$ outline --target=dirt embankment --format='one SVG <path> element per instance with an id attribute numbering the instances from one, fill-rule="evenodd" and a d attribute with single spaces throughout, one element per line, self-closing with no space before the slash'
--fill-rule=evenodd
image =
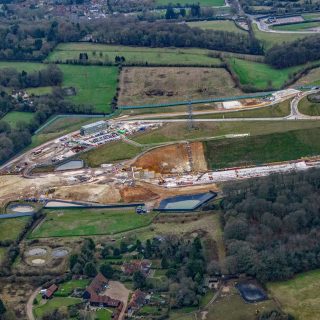
<path id="1" fill-rule="evenodd" d="M 137 186 L 133 187 L 126 186 L 120 190 L 121 197 L 124 202 L 139 202 L 155 200 L 160 197 L 155 193 L 141 186 Z"/>
<path id="2" fill-rule="evenodd" d="M 140 156 L 132 165 L 138 168 L 141 168 L 163 174 L 176 173 L 181 173 L 192 170 L 196 172 L 201 172 L 207 170 L 207 166 L 206 161 L 204 155 L 204 150 L 202 142 L 195 142 L 189 144 L 183 143 L 170 145 L 154 149 Z"/>

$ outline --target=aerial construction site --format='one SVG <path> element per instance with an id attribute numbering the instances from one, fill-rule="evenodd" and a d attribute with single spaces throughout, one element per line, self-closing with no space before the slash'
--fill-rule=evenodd
<path id="1" fill-rule="evenodd" d="M 148 115 L 135 116 L 109 120 L 101 120 L 82 126 L 79 130 L 47 142 L 18 156 L 1 167 L 1 190 L 0 199 L 2 204 L 19 199 L 41 199 L 45 201 L 56 199 L 75 201 L 79 200 L 103 204 L 123 202 L 147 202 L 150 208 L 155 208 L 163 198 L 174 195 L 196 193 L 200 191 L 219 190 L 218 185 L 223 182 L 262 176 L 306 169 L 320 165 L 320 158 L 312 157 L 274 163 L 246 164 L 241 166 L 219 167 L 211 166 L 206 143 L 214 143 L 222 139 L 235 142 L 250 138 L 250 132 L 240 133 L 236 132 L 218 136 L 207 135 L 195 138 L 144 144 L 138 141 L 149 135 L 155 135 L 161 130 L 165 130 L 171 126 L 184 120 L 187 131 L 194 130 L 195 125 L 201 127 L 201 123 L 204 119 L 192 119 L 189 112 L 189 119 L 148 119 Z M 135 155 L 130 159 L 112 162 L 103 162 L 94 167 L 90 167 L 83 155 L 108 146 L 114 146 L 120 143 L 137 149 Z M 294 89 L 277 92 L 266 98 L 255 98 L 255 104 L 269 108 L 276 103 L 292 99 L 290 115 L 284 118 L 272 118 L 273 121 L 288 121 L 305 116 L 296 111 L 296 102 L 307 94 Z M 229 109 L 242 111 L 252 108 L 252 104 L 247 105 L 239 100 L 221 103 L 226 113 Z M 206 119 L 213 124 L 219 119 Z M 242 121 L 252 121 L 252 118 L 243 118 Z M 232 118 L 226 120 L 233 122 Z"/>

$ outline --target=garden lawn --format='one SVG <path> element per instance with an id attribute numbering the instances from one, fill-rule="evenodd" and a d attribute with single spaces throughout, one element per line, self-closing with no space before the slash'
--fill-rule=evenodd
<path id="1" fill-rule="evenodd" d="M 31 217 L 17 217 L 19 218 L 0 219 L 0 241 L 9 240 L 16 240 L 18 236 L 22 231 L 26 224 L 30 218 Z"/>
<path id="2" fill-rule="evenodd" d="M 98 320 L 111 320 L 112 318 L 112 311 L 108 309 L 98 309 L 95 313 L 95 318 L 93 319 Z"/>
<path id="3" fill-rule="evenodd" d="M 34 114 L 31 112 L 25 112 L 14 111 L 7 113 L 1 120 L 5 121 L 13 128 L 15 128 L 18 122 L 21 121 L 28 123 L 34 118 Z"/>
<path id="4" fill-rule="evenodd" d="M 212 65 L 221 65 L 221 59 L 210 57 L 210 50 L 193 48 L 156 48 L 140 47 L 118 46 L 87 43 L 67 43 L 65 44 L 59 44 L 53 52 L 47 58 L 48 61 L 65 61 L 69 59 L 78 59 L 81 52 L 86 52 L 89 58 L 89 62 L 101 62 L 114 63 L 116 56 L 124 56 L 127 64 L 133 63 L 150 64 L 176 65 L 181 64 L 186 65 L 190 64 L 195 65 L 199 64 Z"/>
<path id="5" fill-rule="evenodd" d="M 38 306 L 34 308 L 34 313 L 37 318 L 37 319 L 41 319 L 42 316 L 55 310 L 56 309 L 63 309 L 69 307 L 67 306 L 75 305 L 79 303 L 81 303 L 82 299 L 77 298 L 73 298 L 57 297 L 52 298 L 54 299 L 49 300 L 48 299 L 44 305 Z"/>
<path id="6" fill-rule="evenodd" d="M 292 279 L 287 281 L 269 283 L 267 286 L 273 297 L 279 301 L 284 311 L 293 315 L 298 320 L 319 320 L 320 304 L 320 297 L 319 293 L 320 279 L 320 269 L 299 274 Z"/>
<path id="7" fill-rule="evenodd" d="M 53 210 L 46 210 L 47 214 L 43 223 L 31 233 L 31 238 L 48 237 L 82 236 L 112 234 L 118 233 L 143 227 L 149 225 L 155 216 L 156 215 L 152 213 L 145 215 L 139 215 L 135 213 L 135 209 L 122 208 L 120 209 L 67 209 L 57 211 Z"/>
<path id="8" fill-rule="evenodd" d="M 81 289 L 85 289 L 89 283 L 91 281 L 87 279 L 81 279 L 79 280 L 70 280 L 70 281 L 59 284 L 59 288 L 54 294 L 55 297 L 66 297 L 70 295 L 73 291 L 73 290 L 77 288 Z"/>
<path id="9" fill-rule="evenodd" d="M 320 142 L 318 138 L 320 134 L 320 128 L 291 131 L 283 133 L 275 133 L 267 135 L 235 139 L 211 141 L 205 142 L 205 153 L 208 165 L 212 169 L 249 165 L 256 165 L 273 162 L 293 160 L 308 156 L 320 155 Z"/>
<path id="10" fill-rule="evenodd" d="M 266 64 L 233 58 L 234 59 L 229 59 L 230 66 L 239 78 L 241 84 L 244 85 L 250 86 L 256 89 L 263 90 L 270 88 L 279 89 L 289 80 L 291 75 L 295 72 L 299 71 L 303 66 L 298 66 L 282 69 L 275 69 Z"/>

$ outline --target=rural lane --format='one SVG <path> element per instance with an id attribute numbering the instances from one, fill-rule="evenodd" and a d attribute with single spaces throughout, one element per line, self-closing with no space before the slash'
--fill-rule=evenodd
<path id="1" fill-rule="evenodd" d="M 41 289 L 41 287 L 38 287 L 32 294 L 29 298 L 26 306 L 27 318 L 30 320 L 35 320 L 35 318 L 33 314 L 33 302 L 37 295 Z"/>

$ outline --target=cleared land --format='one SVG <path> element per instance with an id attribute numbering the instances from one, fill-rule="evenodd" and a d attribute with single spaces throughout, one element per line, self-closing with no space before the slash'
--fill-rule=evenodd
<path id="1" fill-rule="evenodd" d="M 32 232 L 31 238 L 48 237 L 82 236 L 94 235 L 113 234 L 143 227 L 151 223 L 155 216 L 154 214 L 140 215 L 136 214 L 134 209 L 123 208 L 121 209 L 73 209 L 55 210 L 47 212 L 45 220 L 41 225 Z"/>
<path id="2" fill-rule="evenodd" d="M 247 165 L 257 165 L 265 163 L 291 160 L 298 159 L 302 157 L 320 155 L 320 143 L 318 137 L 320 133 L 320 128 L 291 131 L 284 133 L 275 133 L 267 135 L 229 140 L 209 141 L 205 143 L 205 153 L 209 168 L 215 169 Z"/>
<path id="3" fill-rule="evenodd" d="M 320 21 L 318 22 L 313 22 L 309 21 L 311 22 L 304 22 L 292 24 L 284 25 L 277 25 L 272 27 L 272 29 L 276 30 L 285 31 L 303 31 L 315 28 L 319 28 L 320 26 Z"/>
<path id="4" fill-rule="evenodd" d="M 273 283 L 269 283 L 267 287 L 271 293 L 280 303 L 285 312 L 292 314 L 296 319 L 301 320 L 307 319 L 310 320 L 319 320 L 320 304 L 319 288 L 320 284 L 320 270 L 309 271 L 298 275 L 292 279 L 287 281 Z"/>
<path id="5" fill-rule="evenodd" d="M 15 128 L 18 122 L 21 121 L 28 123 L 34 118 L 34 114 L 30 112 L 23 112 L 13 111 L 8 113 L 0 120 L 6 121 L 11 127 Z"/>
<path id="6" fill-rule="evenodd" d="M 121 74 L 119 105 L 136 105 L 158 103 L 171 101 L 203 99 L 215 97 L 238 95 L 242 94 L 241 90 L 237 88 L 228 72 L 222 68 L 194 68 L 172 67 L 164 68 L 150 67 L 148 68 L 138 67 L 132 68 L 124 68 Z"/>
<path id="7" fill-rule="evenodd" d="M 188 22 L 187 24 L 191 27 L 195 27 L 206 30 L 224 31 L 240 33 L 246 34 L 247 32 L 240 28 L 236 26 L 236 25 L 233 21 L 227 20 L 223 20 L 219 21 L 206 21 Z"/>
<path id="8" fill-rule="evenodd" d="M 220 59 L 210 56 L 210 50 L 189 48 L 182 49 L 172 48 L 154 48 L 140 47 L 118 46 L 84 43 L 68 43 L 64 44 L 59 44 L 53 52 L 47 58 L 48 61 L 65 61 L 69 59 L 79 59 L 79 54 L 82 52 L 86 52 L 90 61 L 92 62 L 97 61 L 109 63 L 114 63 L 116 56 L 124 56 L 127 63 L 148 64 L 157 64 L 172 65 L 181 64 L 220 65 Z"/>
<path id="9" fill-rule="evenodd" d="M 320 116 L 320 103 L 317 103 L 309 101 L 307 97 L 306 97 L 302 99 L 299 104 L 299 111 L 303 114 L 313 116 Z"/>
<path id="10" fill-rule="evenodd" d="M 172 144 L 172 145 L 156 148 L 142 155 L 134 162 L 133 166 L 139 167 L 153 171 L 163 173 L 180 172 L 184 172 L 190 170 L 190 165 L 188 155 L 187 144 Z M 207 171 L 207 165 L 205 160 L 203 156 L 203 148 L 202 143 L 198 142 L 190 143 L 190 148 L 193 160 L 192 166 L 195 171 Z"/>
<path id="11" fill-rule="evenodd" d="M 78 130 L 83 125 L 91 123 L 102 119 L 104 118 L 98 118 L 68 117 L 61 117 L 56 120 L 49 125 L 45 128 L 41 132 L 37 134 L 32 136 L 32 143 L 28 148 L 33 148 L 41 144 L 61 136 L 74 131 Z"/>
<path id="12" fill-rule="evenodd" d="M 176 1 L 168 0 L 156 0 L 156 5 L 161 6 L 166 6 L 170 4 L 176 5 L 174 4 L 187 5 L 191 5 L 195 3 L 194 0 L 174 0 Z M 223 0 L 200 0 L 198 1 L 201 6 L 211 7 L 212 6 L 223 6 L 225 5 L 225 1 Z"/>
<path id="13" fill-rule="evenodd" d="M 118 72 L 118 68 L 114 67 L 90 66 L 66 65 L 58 65 L 64 75 L 62 86 L 65 87 L 74 87 L 76 90 L 76 95 L 68 98 L 77 104 L 90 105 L 94 106 L 94 111 L 100 113 L 110 113 L 110 105 L 116 91 Z M 4 62 L 0 62 L 0 68 L 14 68 L 20 71 L 24 71 L 31 72 L 40 70 L 46 67 L 46 65 L 40 63 Z M 35 88 L 43 92 L 43 88 Z"/>
<path id="14" fill-rule="evenodd" d="M 0 236 L 0 241 L 9 240 L 16 240 L 18 236 L 22 231 L 26 224 L 30 218 L 28 217 L 21 217 L 17 218 L 5 219 L 0 219 L 0 231 L 1 229 Z"/>
<path id="15" fill-rule="evenodd" d="M 298 71 L 303 67 L 298 66 L 282 69 L 275 69 L 266 64 L 262 63 L 249 61 L 234 58 L 229 60 L 230 66 L 237 75 L 242 85 L 246 85 L 254 87 L 254 88 L 263 90 L 271 87 L 277 89 L 281 88 L 290 78 L 293 74 L 293 73 Z"/>
<path id="16" fill-rule="evenodd" d="M 105 163 L 108 163 L 122 160 L 129 159 L 139 154 L 142 150 L 142 148 L 122 142 L 116 142 L 114 143 L 106 144 L 85 153 L 83 153 L 78 157 L 83 160 L 84 160 L 87 165 L 91 167 L 95 167 Z"/>
<path id="17" fill-rule="evenodd" d="M 52 93 L 52 87 L 46 86 L 48 87 L 41 87 L 33 88 L 29 88 L 25 89 L 28 94 L 32 95 L 41 96 L 39 95 L 44 95 Z"/>

